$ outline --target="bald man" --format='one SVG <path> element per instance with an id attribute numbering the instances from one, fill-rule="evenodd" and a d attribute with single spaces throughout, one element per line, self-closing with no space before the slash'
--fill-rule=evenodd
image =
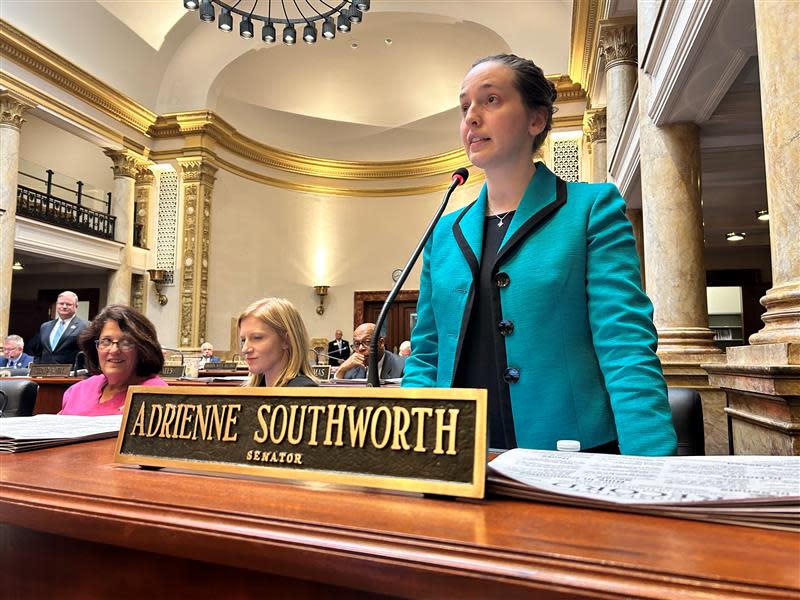
<path id="1" fill-rule="evenodd" d="M 352 347 L 354 351 L 351 355 L 340 367 L 336 372 L 335 379 L 361 379 L 367 377 L 367 367 L 369 359 L 371 341 L 375 332 L 375 323 L 364 323 L 354 330 Z M 378 368 L 381 379 L 388 379 L 401 378 L 404 370 L 405 359 L 385 349 L 385 338 L 380 337 L 377 344 L 378 360 Z"/>

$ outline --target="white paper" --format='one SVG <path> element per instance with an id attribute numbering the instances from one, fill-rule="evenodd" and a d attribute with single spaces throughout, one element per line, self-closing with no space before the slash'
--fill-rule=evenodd
<path id="1" fill-rule="evenodd" d="M 680 457 L 643 457 L 515 449 L 498 456 L 489 465 L 490 469 L 506 477 L 545 492 L 574 496 L 604 502 L 623 504 L 687 504 L 717 502 L 758 498 L 800 498 L 800 457 L 746 456 Z"/>
<path id="2" fill-rule="evenodd" d="M 0 440 L 54 440 L 73 439 L 91 436 L 118 432 L 121 425 L 122 415 L 94 416 L 80 416 L 45 414 L 28 417 L 16 417 L 0 419 Z"/>

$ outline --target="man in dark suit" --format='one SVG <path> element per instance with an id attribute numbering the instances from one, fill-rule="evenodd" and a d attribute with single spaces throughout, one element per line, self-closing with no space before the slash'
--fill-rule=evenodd
<path id="1" fill-rule="evenodd" d="M 38 335 L 31 340 L 30 347 L 35 363 L 50 364 L 73 364 L 76 356 L 79 351 L 78 338 L 81 332 L 87 327 L 88 323 L 77 316 L 78 298 L 76 294 L 70 291 L 64 291 L 58 297 L 56 304 L 57 319 L 45 322 L 41 325 Z"/>
<path id="2" fill-rule="evenodd" d="M 21 369 L 28 368 L 34 358 L 23 352 L 24 341 L 19 335 L 10 335 L 4 338 L 3 347 L 3 355 L 0 359 L 0 368 L 14 368 Z"/>
<path id="3" fill-rule="evenodd" d="M 354 351 L 351 355 L 340 367 L 336 372 L 335 379 L 357 379 L 366 378 L 370 349 L 370 344 L 375 333 L 375 323 L 364 323 L 354 330 L 352 347 Z M 401 357 L 385 349 L 385 341 L 382 335 L 378 341 L 377 347 L 378 357 L 378 368 L 381 379 L 402 378 L 405 360 Z"/>
<path id="4" fill-rule="evenodd" d="M 341 338 L 344 336 L 341 330 L 335 330 L 335 340 L 328 342 L 328 355 L 331 365 L 339 365 L 351 356 L 351 350 L 349 342 Z"/>

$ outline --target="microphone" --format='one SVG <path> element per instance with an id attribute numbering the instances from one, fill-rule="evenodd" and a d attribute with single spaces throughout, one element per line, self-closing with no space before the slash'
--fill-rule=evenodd
<path id="1" fill-rule="evenodd" d="M 72 366 L 70 376 L 79 376 L 88 375 L 88 370 L 84 367 L 86 367 L 86 361 L 85 363 L 86 356 L 83 351 L 79 351 L 75 356 Z M 78 369 L 79 365 L 83 366 L 82 368 Z"/>
<path id="2" fill-rule="evenodd" d="M 331 356 L 330 354 L 322 351 L 316 350 L 314 347 L 309 349 L 315 354 L 317 358 L 324 357 L 328 358 L 330 360 L 336 361 L 341 364 L 346 359 L 343 359 Z"/>
<path id="3" fill-rule="evenodd" d="M 389 310 L 396 297 L 406 280 L 444 211 L 454 190 L 465 183 L 469 176 L 469 171 L 463 167 L 453 172 L 451 176 L 451 182 L 438 209 L 391 291 L 387 297 L 375 325 L 375 330 L 370 345 L 370 352 L 367 371 L 367 386 L 380 387 L 379 375 L 377 367 L 378 363 L 377 348 L 381 331 Z"/>
<path id="4" fill-rule="evenodd" d="M 185 358 L 184 354 L 180 349 L 161 346 L 162 351 L 166 350 L 172 352 L 176 352 L 180 354 L 181 360 L 180 364 L 183 365 L 185 364 Z"/>

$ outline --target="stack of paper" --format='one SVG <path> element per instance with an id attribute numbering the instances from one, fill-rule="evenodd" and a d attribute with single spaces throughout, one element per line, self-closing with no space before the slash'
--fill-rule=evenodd
<path id="1" fill-rule="evenodd" d="M 116 436 L 121 426 L 122 414 L 95 417 L 42 414 L 31 417 L 0 418 L 0 452 L 18 452 L 105 438 Z"/>
<path id="2" fill-rule="evenodd" d="M 545 502 L 614 510 L 795 531 L 800 531 L 800 457 L 747 456 L 669 457 L 641 457 L 515 449 L 504 453 L 489 463 L 489 490 L 498 494 Z"/>

